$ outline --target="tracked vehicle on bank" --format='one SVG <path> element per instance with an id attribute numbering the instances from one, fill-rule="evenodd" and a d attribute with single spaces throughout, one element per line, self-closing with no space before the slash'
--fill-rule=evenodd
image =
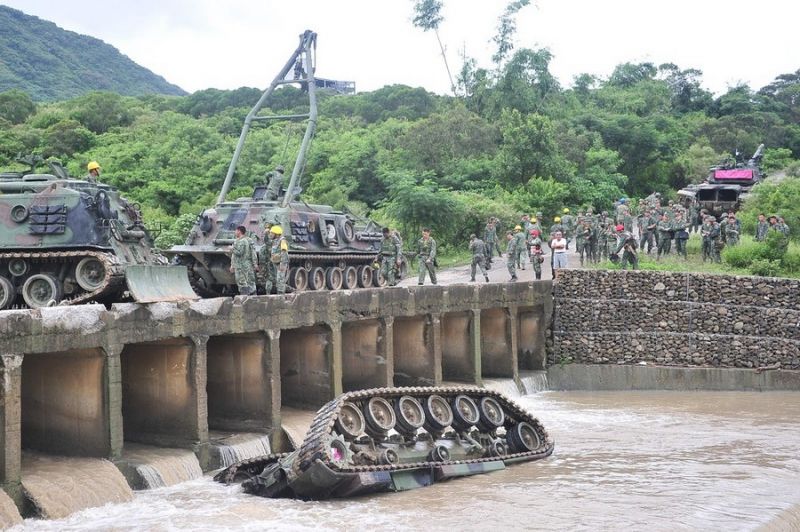
<path id="1" fill-rule="evenodd" d="M 49 162 L 50 173 L 37 173 L 36 168 L 42 158 L 30 157 L 21 161 L 31 166 L 28 171 L 0 172 L 0 310 L 15 307 L 38 307 L 89 302 L 111 302 L 127 297 L 143 302 L 197 298 L 188 282 L 186 268 L 168 266 L 165 258 L 154 252 L 150 233 L 143 223 L 138 206 L 127 201 L 111 186 L 68 175 L 65 169 L 57 162 Z"/>
<path id="2" fill-rule="evenodd" d="M 311 290 L 368 287 L 384 284 L 384 280 L 373 266 L 381 241 L 381 226 L 369 220 L 361 219 L 326 205 L 309 204 L 299 199 L 301 190 L 299 183 L 305 167 L 307 155 L 315 131 L 318 116 L 316 90 L 321 85 L 315 76 L 316 60 L 316 33 L 307 30 L 301 35 L 298 47 L 246 117 L 216 205 L 200 214 L 185 243 L 166 252 L 175 262 L 188 268 L 193 287 L 202 295 L 211 296 L 236 294 L 235 276 L 230 271 L 230 247 L 233 243 L 235 228 L 243 225 L 259 247 L 265 243 L 265 226 L 280 225 L 289 246 L 290 269 L 287 282 L 296 290 Z M 288 183 L 275 197 L 271 197 L 267 186 L 257 186 L 250 198 L 227 199 L 240 156 L 252 124 L 274 120 L 307 120 L 306 129 Z M 298 84 L 308 95 L 308 113 L 290 115 L 260 114 L 265 103 L 276 88 L 286 84 Z M 405 272 L 406 265 L 404 257 L 400 267 L 401 275 Z"/>
<path id="3" fill-rule="evenodd" d="M 294 452 L 261 457 L 244 461 L 222 470 L 214 479 L 224 483 L 241 482 L 245 492 L 271 498 L 319 499 L 348 497 L 367 493 L 408 490 L 448 479 L 499 470 L 510 464 L 541 459 L 553 453 L 554 443 L 539 421 L 502 394 L 476 387 L 449 388 L 429 387 L 425 388 L 383 388 L 346 393 L 325 405 L 318 411 L 302 444 Z"/>

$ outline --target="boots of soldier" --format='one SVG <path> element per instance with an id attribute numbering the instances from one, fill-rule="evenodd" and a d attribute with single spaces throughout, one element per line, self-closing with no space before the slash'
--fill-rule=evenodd
<path id="1" fill-rule="evenodd" d="M 543 275 L 539 272 L 540 273 L 536 273 L 536 278 L 537 280 L 541 280 L 542 276 Z"/>
<path id="2" fill-rule="evenodd" d="M 489 278 L 488 275 L 485 275 L 485 282 L 489 283 L 487 282 L 489 282 Z"/>

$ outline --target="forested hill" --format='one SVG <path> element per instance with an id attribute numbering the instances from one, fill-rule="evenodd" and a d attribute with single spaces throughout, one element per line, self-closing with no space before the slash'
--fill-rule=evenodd
<path id="1" fill-rule="evenodd" d="M 132 96 L 149 94 L 182 95 L 185 91 L 136 63 L 112 46 L 98 39 L 62 29 L 53 23 L 8 7 L 0 5 L 0 92 L 12 89 L 21 89 L 38 101 L 62 100 L 78 96 L 94 90 L 105 90 Z"/>

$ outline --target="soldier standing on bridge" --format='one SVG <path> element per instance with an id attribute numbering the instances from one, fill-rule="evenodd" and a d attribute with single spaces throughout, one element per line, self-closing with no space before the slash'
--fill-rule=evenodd
<path id="1" fill-rule="evenodd" d="M 235 231 L 235 240 L 231 249 L 232 250 L 230 271 L 234 274 L 240 295 L 253 295 L 256 291 L 255 271 L 257 270 L 257 256 L 251 239 L 246 236 L 246 227 L 239 225 Z"/>
<path id="2" fill-rule="evenodd" d="M 471 271 L 471 282 L 475 282 L 476 272 L 476 266 L 479 267 L 484 277 L 486 282 L 490 282 L 486 271 L 485 264 L 486 260 L 485 256 L 486 250 L 486 244 L 473 233 L 470 236 L 470 241 L 469 248 L 472 254 Z"/>
<path id="3" fill-rule="evenodd" d="M 507 256 L 507 266 L 509 273 L 511 276 L 511 281 L 517 281 L 516 268 L 516 244 L 517 242 L 511 230 L 506 232 L 507 246 L 506 252 Z"/>
<path id="4" fill-rule="evenodd" d="M 427 271 L 429 273 L 432 284 L 437 285 L 435 268 L 437 264 L 436 261 L 437 245 L 435 240 L 431 237 L 429 228 L 423 228 L 422 233 L 422 237 L 418 240 L 417 247 L 417 255 L 419 262 L 419 270 L 418 285 L 423 285 Z"/>
<path id="5" fill-rule="evenodd" d="M 484 240 L 486 247 L 486 262 L 487 268 L 491 263 L 494 250 L 497 245 L 497 236 L 495 223 L 493 218 L 490 217 L 484 229 Z M 499 246 L 497 249 L 498 256 L 501 254 Z"/>
<path id="6" fill-rule="evenodd" d="M 400 266 L 402 251 L 402 245 L 398 236 L 390 231 L 389 227 L 384 227 L 382 230 L 383 237 L 380 246 L 380 258 L 381 266 L 380 271 L 386 281 L 388 286 L 395 286 L 397 283 L 397 272 Z"/>
<path id="7" fill-rule="evenodd" d="M 282 227 L 279 225 L 273 225 L 268 231 L 270 241 L 266 242 L 259 252 L 259 263 L 266 269 L 265 276 L 265 292 L 268 296 L 272 291 L 273 285 L 275 285 L 277 294 L 284 294 L 286 291 L 286 280 L 288 273 L 289 265 L 288 244 L 286 240 L 282 235 Z"/>

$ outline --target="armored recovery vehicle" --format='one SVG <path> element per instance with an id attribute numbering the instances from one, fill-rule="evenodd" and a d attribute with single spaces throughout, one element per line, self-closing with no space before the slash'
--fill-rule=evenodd
<path id="1" fill-rule="evenodd" d="M 345 393 L 325 405 L 318 411 L 302 444 L 293 452 L 250 459 L 228 467 L 214 477 L 222 483 L 241 482 L 245 492 L 266 497 L 312 499 L 338 498 L 376 492 L 408 490 L 448 479 L 499 470 L 510 464 L 541 459 L 553 453 L 554 443 L 540 422 L 502 394 L 476 387 L 445 388 L 438 387 L 384 388 Z"/>
<path id="2" fill-rule="evenodd" d="M 149 231 L 144 225 L 137 205 L 128 202 L 111 186 L 68 175 L 65 169 L 57 162 L 49 162 L 51 173 L 36 173 L 36 167 L 43 162 L 41 158 L 31 157 L 20 161 L 30 165 L 29 171 L 0 172 L 0 310 L 15 307 L 39 307 L 57 304 L 74 304 L 93 301 L 113 302 L 128 294 L 137 301 L 148 302 L 197 298 L 189 286 L 186 268 L 168 266 L 166 259 L 154 252 Z"/>
<path id="3" fill-rule="evenodd" d="M 299 185 L 317 122 L 316 33 L 306 30 L 300 37 L 299 45 L 245 118 L 242 130 L 215 206 L 202 212 L 183 245 L 175 246 L 166 252 L 178 263 L 188 267 L 193 286 L 201 295 L 212 296 L 236 294 L 235 276 L 229 271 L 230 251 L 236 227 L 242 224 L 259 247 L 265 243 L 265 225 L 280 225 L 289 246 L 290 267 L 287 282 L 296 290 L 338 289 L 377 286 L 385 282 L 372 265 L 379 250 L 382 228 L 377 224 L 334 209 L 330 206 L 309 204 L 298 198 L 301 189 Z M 256 186 L 251 197 L 226 201 L 249 130 L 253 124 L 274 120 L 307 120 L 305 132 L 287 186 L 272 191 L 267 185 Z M 289 115 L 260 114 L 265 102 L 277 87 L 287 84 L 299 84 L 308 95 L 308 113 Z M 406 268 L 404 257 L 400 269 L 402 275 Z"/>
<path id="4" fill-rule="evenodd" d="M 760 144 L 751 158 L 746 161 L 741 160 L 738 150 L 735 155 L 726 159 L 715 166 L 711 167 L 705 183 L 691 185 L 677 192 L 681 201 L 687 207 L 693 203 L 712 214 L 718 216 L 731 210 L 736 211 L 740 208 L 742 202 L 753 186 L 759 183 L 763 178 L 760 166 L 763 154 L 764 144 Z"/>

